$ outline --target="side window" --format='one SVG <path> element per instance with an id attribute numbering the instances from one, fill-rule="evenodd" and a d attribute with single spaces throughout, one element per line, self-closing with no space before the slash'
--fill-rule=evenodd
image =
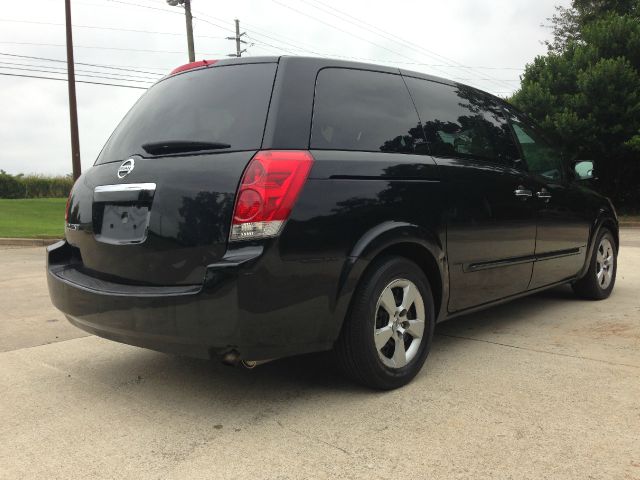
<path id="1" fill-rule="evenodd" d="M 524 158 L 530 172 L 538 175 L 555 182 L 561 182 L 563 177 L 563 165 L 561 156 L 540 134 L 536 132 L 534 128 L 523 123 L 513 118 L 512 126 L 523 153 Z"/>
<path id="2" fill-rule="evenodd" d="M 501 106 L 491 98 L 480 93 L 473 89 L 461 85 L 453 86 L 415 78 L 407 77 L 406 81 L 417 107 L 431 154 L 437 156 L 474 159 L 498 163 L 516 168 L 522 166 L 518 159 L 519 155 Z"/>
<path id="3" fill-rule="evenodd" d="M 402 77 L 398 75 L 360 70 L 336 68 L 328 68 L 320 71 L 317 77 L 310 148 L 321 149 L 413 153 L 417 145 L 424 144 L 424 140 L 418 117 Z"/>

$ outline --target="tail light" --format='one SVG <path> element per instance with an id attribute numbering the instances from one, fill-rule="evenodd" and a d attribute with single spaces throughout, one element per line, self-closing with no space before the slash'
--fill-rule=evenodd
<path id="1" fill-rule="evenodd" d="M 257 239 L 277 236 L 288 218 L 300 192 L 307 178 L 314 159 L 308 151 L 260 151 L 252 158 L 244 173 L 237 194 L 232 223 L 230 237 L 230 241 Z"/>

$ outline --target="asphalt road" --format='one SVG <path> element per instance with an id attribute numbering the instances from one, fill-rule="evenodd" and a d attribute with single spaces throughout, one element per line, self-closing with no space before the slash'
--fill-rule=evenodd
<path id="1" fill-rule="evenodd" d="M 623 231 L 618 281 L 611 299 L 600 302 L 579 301 L 564 287 L 439 325 L 428 363 L 413 383 L 402 389 L 387 393 L 371 392 L 353 385 L 328 368 L 322 355 L 282 360 L 250 370 L 233 369 L 209 362 L 174 357 L 89 336 L 69 325 L 47 300 L 43 248 L 0 248 L 0 478 L 229 479 L 401 478 L 456 479 L 506 478 L 519 479 L 640 479 L 640 230 Z"/>

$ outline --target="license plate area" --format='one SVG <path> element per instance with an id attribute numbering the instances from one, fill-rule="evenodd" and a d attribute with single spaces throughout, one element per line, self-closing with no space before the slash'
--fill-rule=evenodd
<path id="1" fill-rule="evenodd" d="M 143 243 L 147 238 L 151 207 L 156 187 L 156 183 L 136 183 L 130 184 L 104 185 L 95 187 L 92 210 L 93 228 L 95 239 L 100 242 L 119 245 L 124 244 L 136 244 Z"/>
<path id="2" fill-rule="evenodd" d="M 96 240 L 104 243 L 115 244 L 135 244 L 144 242 L 147 236 L 150 214 L 150 206 L 140 205 L 99 203 L 94 205 L 94 232 Z"/>

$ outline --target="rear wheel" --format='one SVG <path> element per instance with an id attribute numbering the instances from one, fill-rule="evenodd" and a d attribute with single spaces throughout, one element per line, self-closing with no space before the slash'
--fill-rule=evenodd
<path id="1" fill-rule="evenodd" d="M 348 376 L 369 387 L 381 389 L 394 389 L 406 384 L 417 374 L 427 357 L 432 340 L 434 324 L 434 308 L 432 292 L 428 280 L 417 265 L 401 257 L 387 257 L 374 262 L 354 295 L 351 309 L 335 348 L 335 353 L 339 364 Z"/>
<path id="2" fill-rule="evenodd" d="M 614 287 L 616 277 L 617 265 L 617 247 L 613 236 L 610 231 L 605 229 L 600 234 L 597 240 L 596 247 L 590 260 L 589 268 L 585 276 L 572 285 L 574 292 L 579 296 L 586 299 L 599 300 L 604 299 L 609 297 Z"/>

